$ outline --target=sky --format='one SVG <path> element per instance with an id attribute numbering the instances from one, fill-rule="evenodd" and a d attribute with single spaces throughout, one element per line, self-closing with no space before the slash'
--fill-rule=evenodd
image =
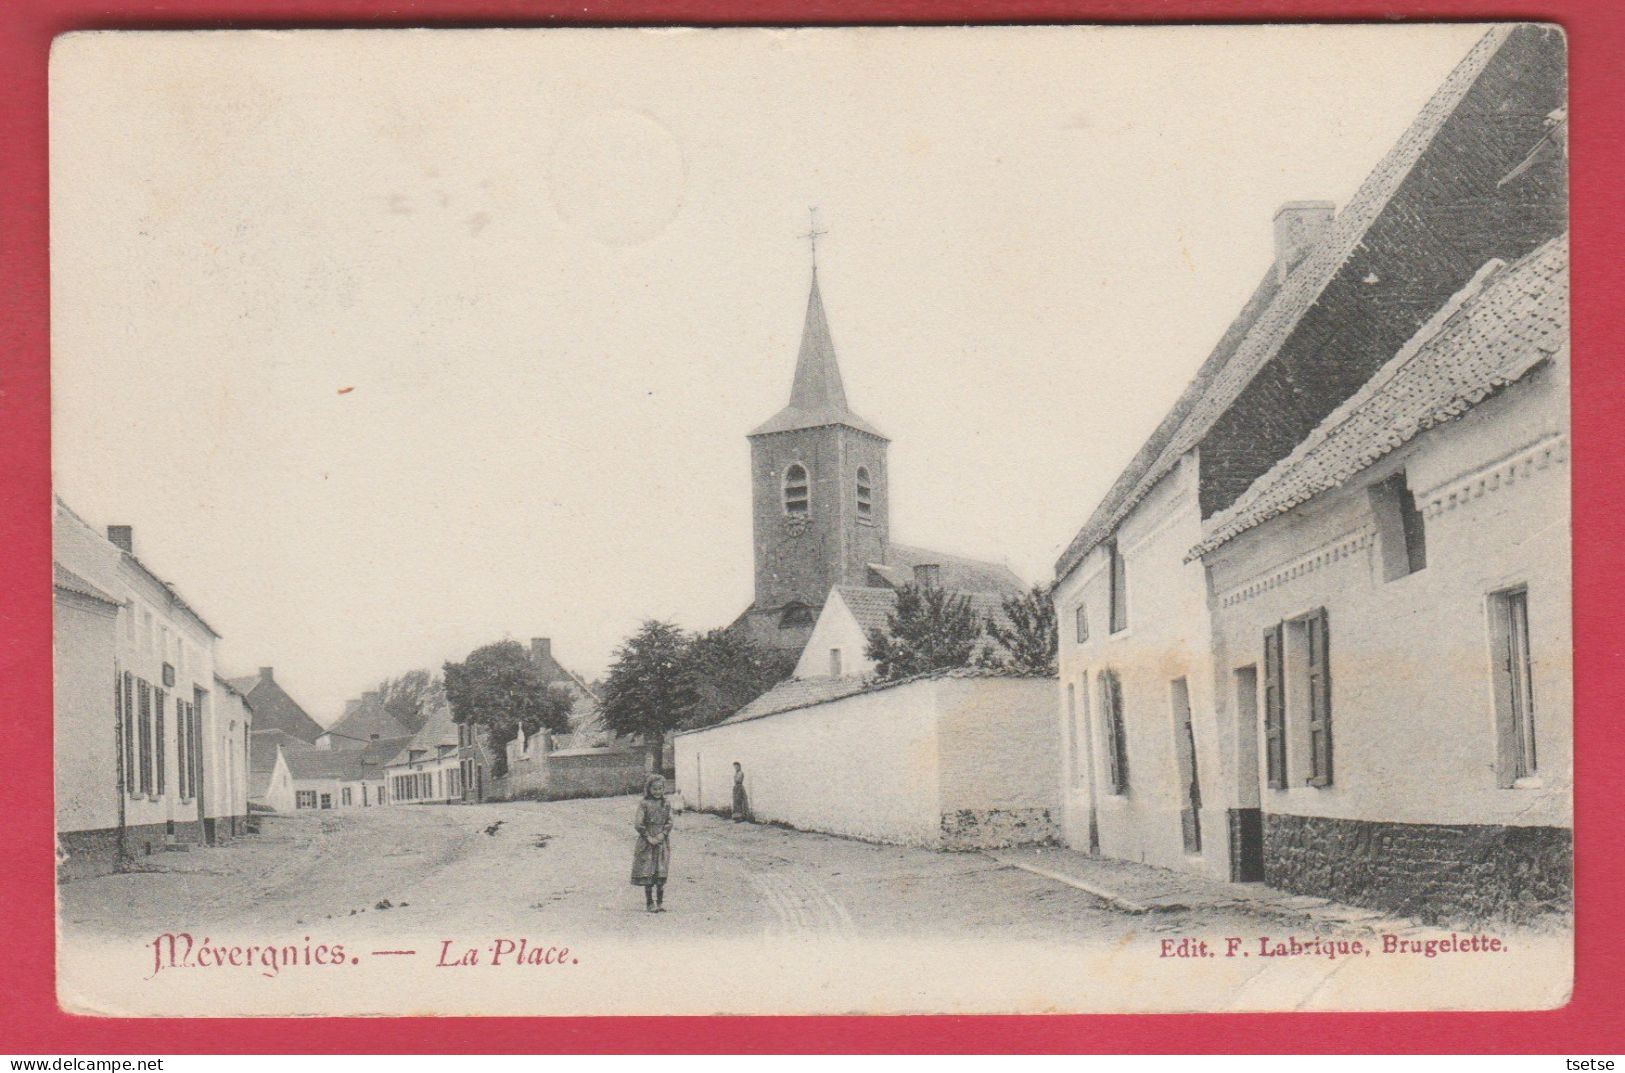
<path id="1" fill-rule="evenodd" d="M 1027 581 L 1049 581 L 1056 559 L 1272 265 L 1271 216 L 1287 200 L 1347 200 L 1484 27 L 1425 26 L 716 30 L 427 30 L 76 34 L 58 41 L 51 64 L 53 469 L 56 492 L 93 525 L 133 524 L 137 553 L 223 634 L 217 663 L 232 674 L 266 665 L 321 723 L 384 677 L 458 658 L 493 639 L 549 636 L 564 663 L 594 678 L 640 621 L 661 617 L 696 631 L 728 624 L 752 600 L 748 432 L 787 401 L 809 283 L 808 208 L 818 207 L 820 284 L 851 406 L 888 435 L 894 540 L 1007 563 Z"/>

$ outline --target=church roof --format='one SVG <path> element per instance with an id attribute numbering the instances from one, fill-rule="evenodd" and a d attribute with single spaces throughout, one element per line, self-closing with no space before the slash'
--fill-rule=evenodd
<path id="1" fill-rule="evenodd" d="M 1026 588 L 1020 578 L 1007 566 L 895 543 L 887 543 L 882 562 L 868 564 L 870 571 L 886 584 L 895 587 L 913 582 L 916 565 L 935 565 L 939 567 L 938 585 L 948 590 L 969 593 L 1014 593 Z"/>
<path id="2" fill-rule="evenodd" d="M 883 439 L 884 435 L 849 408 L 815 272 L 812 280 L 803 332 L 790 399 L 787 406 L 748 435 L 755 436 L 833 425 L 844 425 Z"/>

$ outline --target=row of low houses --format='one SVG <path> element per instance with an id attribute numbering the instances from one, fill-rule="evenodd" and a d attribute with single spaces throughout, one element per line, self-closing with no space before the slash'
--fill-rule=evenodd
<path id="1" fill-rule="evenodd" d="M 216 633 L 198 611 L 136 556 L 131 528 L 113 525 L 105 534 L 90 527 L 59 498 L 53 514 L 54 747 L 56 819 L 60 872 L 65 877 L 101 874 L 153 853 L 232 838 L 245 831 L 249 798 L 249 743 L 255 713 L 249 698 L 215 670 Z"/>
<path id="2" fill-rule="evenodd" d="M 1057 563 L 1063 743 L 1062 826 L 1067 844 L 1103 854 L 1388 909 L 1513 912 L 1570 902 L 1571 807 L 1568 284 L 1563 40 L 1555 29 L 1496 28 L 1471 51 L 1341 212 L 1321 203 L 1288 204 L 1276 218 L 1277 260 L 1188 388 Z"/>
<path id="3" fill-rule="evenodd" d="M 1273 219 L 1274 262 L 1186 389 L 1058 560 L 1052 593 L 1060 629 L 1059 681 L 1013 681 L 966 670 L 884 685 L 869 680 L 864 644 L 907 579 L 944 586 L 993 606 L 1018 583 L 985 565 L 914 551 L 912 579 L 886 533 L 885 438 L 847 408 L 815 279 L 790 408 L 752 434 L 757 600 L 740 627 L 801 649 L 795 676 L 719 725 L 676 735 L 675 779 L 689 805 L 726 812 L 738 762 L 757 818 L 863 838 L 957 848 L 1052 840 L 1086 852 L 1415 914 L 1523 914 L 1571 902 L 1572 729 L 1568 456 L 1568 269 L 1564 42 L 1558 30 L 1525 25 L 1492 29 L 1457 67 L 1348 203 L 1290 202 Z"/>

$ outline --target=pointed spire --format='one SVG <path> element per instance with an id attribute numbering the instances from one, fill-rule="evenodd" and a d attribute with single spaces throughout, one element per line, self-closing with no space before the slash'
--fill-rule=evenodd
<path id="1" fill-rule="evenodd" d="M 809 295 L 803 331 L 789 405 L 793 410 L 845 412 L 847 407 L 846 397 L 822 301 L 815 268 Z"/>
<path id="2" fill-rule="evenodd" d="M 845 425 L 878 437 L 884 436 L 849 408 L 814 267 L 803 331 L 789 403 L 785 408 L 749 435 L 757 435 L 830 425 Z"/>

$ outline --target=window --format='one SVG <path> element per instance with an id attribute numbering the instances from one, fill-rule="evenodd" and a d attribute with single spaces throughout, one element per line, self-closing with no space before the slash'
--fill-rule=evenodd
<path id="1" fill-rule="evenodd" d="M 1501 788 L 1511 788 L 1520 780 L 1534 777 L 1537 772 L 1537 757 L 1527 590 L 1521 587 L 1492 594 L 1490 598 L 1494 687 L 1498 736 L 1497 775 Z"/>
<path id="2" fill-rule="evenodd" d="M 1305 785 L 1326 787 L 1333 783 L 1333 745 L 1328 613 L 1322 608 L 1312 613 L 1280 624 L 1265 632 L 1264 673 L 1264 695 L 1267 768 L 1270 787 L 1280 789 L 1288 786 L 1288 762 L 1297 770 L 1307 769 Z"/>
<path id="3" fill-rule="evenodd" d="M 1187 854 L 1199 854 L 1202 848 L 1200 816 L 1202 804 L 1198 762 L 1188 681 L 1182 677 L 1170 682 L 1170 697 L 1173 720 L 1174 749 L 1178 768 L 1183 847 Z"/>
<path id="4" fill-rule="evenodd" d="M 1265 632 L 1263 668 L 1265 754 L 1268 786 L 1275 789 L 1284 789 L 1287 785 L 1283 640 L 1284 626 L 1277 624 Z"/>
<path id="5" fill-rule="evenodd" d="M 859 520 L 871 520 L 873 515 L 871 482 L 868 468 L 860 466 L 856 472 L 856 501 Z"/>
<path id="6" fill-rule="evenodd" d="M 805 517 L 809 513 L 810 489 L 807 469 L 800 463 L 792 463 L 785 472 L 783 484 L 783 501 L 785 513 L 792 517 Z"/>
<path id="7" fill-rule="evenodd" d="M 320 808 L 324 810 L 328 810 L 332 808 L 332 795 L 329 793 L 322 793 L 320 796 Z"/>
<path id="8" fill-rule="evenodd" d="M 341 805 L 348 806 L 352 805 L 352 788 L 344 786 L 341 790 Z"/>
<path id="9" fill-rule="evenodd" d="M 1111 670 L 1104 670 L 1098 676 L 1101 710 L 1105 729 L 1110 792 L 1116 795 L 1127 795 L 1129 788 L 1129 776 L 1125 728 L 1122 707 L 1121 689 L 1117 673 Z"/>
<path id="10" fill-rule="evenodd" d="M 1075 610 L 1075 641 L 1080 644 L 1087 642 L 1089 638 L 1088 618 L 1086 606 L 1080 602 Z"/>
<path id="11" fill-rule="evenodd" d="M 830 673 L 832 677 L 839 677 L 843 674 L 842 661 L 842 649 L 833 647 L 830 651 Z"/>
<path id="12" fill-rule="evenodd" d="M 1117 541 L 1113 539 L 1109 543 L 1107 548 L 1109 557 L 1110 610 L 1109 631 L 1114 634 L 1128 628 L 1126 565 Z"/>
<path id="13" fill-rule="evenodd" d="M 1384 580 L 1391 581 L 1422 570 L 1426 565 L 1426 554 L 1424 521 L 1406 481 L 1406 475 L 1402 471 L 1367 489 L 1376 527 L 1378 548 Z"/>
<path id="14" fill-rule="evenodd" d="M 314 809 L 316 806 L 316 791 L 296 791 L 296 809 Z"/>

